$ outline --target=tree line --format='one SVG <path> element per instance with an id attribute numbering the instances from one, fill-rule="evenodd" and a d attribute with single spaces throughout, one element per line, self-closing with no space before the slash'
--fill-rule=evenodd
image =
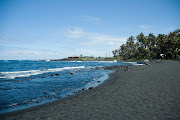
<path id="1" fill-rule="evenodd" d="M 176 58 L 180 57 L 180 31 L 179 29 L 169 33 L 167 35 L 163 34 L 159 34 L 156 36 L 151 33 L 147 36 L 145 36 L 142 32 L 138 35 L 136 37 L 132 36 L 127 39 L 126 43 L 121 45 L 120 48 L 112 51 L 114 57 L 118 57 L 122 59 L 159 59 L 162 57 L 159 55 L 164 54 L 166 59 L 178 59 Z"/>

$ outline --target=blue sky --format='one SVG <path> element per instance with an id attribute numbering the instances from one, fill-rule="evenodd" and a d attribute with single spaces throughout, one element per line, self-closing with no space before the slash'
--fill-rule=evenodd
<path id="1" fill-rule="evenodd" d="M 118 48 L 122 44 L 132 35 L 136 37 L 142 31 L 146 36 L 150 33 L 156 35 L 160 33 L 165 34 L 180 28 L 180 0 L 0 0 L 0 59 L 4 60 L 23 59 L 53 59 L 64 58 L 75 54 L 80 55 L 81 54 L 91 56 L 104 56 L 113 50 Z"/>

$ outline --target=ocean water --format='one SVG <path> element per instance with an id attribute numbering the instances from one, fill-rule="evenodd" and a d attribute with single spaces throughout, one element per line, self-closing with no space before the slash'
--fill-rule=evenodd
<path id="1" fill-rule="evenodd" d="M 94 68 L 97 67 L 103 66 L 122 65 L 136 65 L 136 63 L 128 63 L 108 61 L 39 61 L 25 60 L 21 61 L 15 60 L 1 60 L 0 63 L 0 113 L 4 113 L 23 109 L 42 104 L 55 100 L 75 94 L 74 91 L 79 91 L 83 88 L 88 88 L 92 86 L 95 87 L 101 83 L 108 78 L 108 75 L 113 71 L 109 70 L 99 70 Z"/>

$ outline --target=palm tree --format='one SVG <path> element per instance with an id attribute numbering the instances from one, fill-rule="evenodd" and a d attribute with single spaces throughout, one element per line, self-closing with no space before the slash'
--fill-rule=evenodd
<path id="1" fill-rule="evenodd" d="M 140 43 L 140 47 L 142 47 L 146 48 L 146 38 L 142 32 L 138 35 L 137 34 L 137 38 L 136 36 L 138 42 Z"/>
<path id="2" fill-rule="evenodd" d="M 165 43 L 165 35 L 163 34 L 158 34 L 158 36 L 156 38 L 157 44 L 156 42 L 157 56 L 155 57 L 160 58 L 160 54 L 165 54 L 165 45 L 164 47 Z"/>
<path id="3" fill-rule="evenodd" d="M 120 52 L 121 50 L 120 55 L 121 56 L 125 59 L 127 59 L 128 56 L 127 55 L 128 48 L 127 47 L 125 44 L 122 44 L 122 46 L 120 46 Z"/>
<path id="4" fill-rule="evenodd" d="M 116 57 L 118 53 L 118 50 L 117 49 L 112 51 L 114 57 Z"/>
<path id="5" fill-rule="evenodd" d="M 174 59 L 176 59 L 179 55 L 180 57 L 180 30 L 176 30 L 173 32 L 171 32 L 167 35 L 162 34 L 158 34 L 157 38 L 156 36 L 154 36 L 151 32 L 148 36 L 144 36 L 144 35 L 145 34 L 141 33 L 138 35 L 137 35 L 136 39 L 132 36 L 127 39 L 126 44 L 122 44 L 119 49 L 119 50 L 112 51 L 115 57 L 117 55 L 124 57 L 122 58 L 127 59 L 132 58 L 139 59 L 150 58 L 157 59 L 155 58 L 160 58 L 160 54 L 166 54 L 167 56 L 167 58 Z M 135 41 L 135 40 L 137 40 L 136 44 Z"/>
<path id="6" fill-rule="evenodd" d="M 154 52 L 153 51 L 155 50 L 156 38 L 153 34 L 154 33 L 150 33 L 147 37 L 147 46 L 150 52 L 150 56 L 151 58 L 155 58 Z"/>
<path id="7" fill-rule="evenodd" d="M 128 52 L 128 56 L 129 58 L 133 58 L 135 54 L 135 46 L 134 42 L 135 40 L 133 36 L 132 36 L 128 38 L 126 44 L 127 47 L 129 51 Z"/>
<path id="8" fill-rule="evenodd" d="M 180 41 L 179 39 L 180 39 L 179 35 L 180 37 L 179 33 L 180 35 L 180 30 L 175 30 L 177 31 L 171 32 L 169 33 L 167 37 L 167 45 L 166 43 L 167 47 L 167 49 L 166 47 L 168 56 L 170 59 L 176 59 L 178 52 L 178 51 L 180 47 L 178 45 L 178 41 Z"/>
<path id="9" fill-rule="evenodd" d="M 117 56 L 116 55 L 115 50 L 113 50 L 112 53 L 113 53 L 113 57 Z"/>

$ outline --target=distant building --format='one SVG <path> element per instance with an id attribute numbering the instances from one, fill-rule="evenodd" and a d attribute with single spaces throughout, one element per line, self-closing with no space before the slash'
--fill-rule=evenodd
<path id="1" fill-rule="evenodd" d="M 80 58 L 78 56 L 74 55 L 69 57 L 67 58 Z"/>

